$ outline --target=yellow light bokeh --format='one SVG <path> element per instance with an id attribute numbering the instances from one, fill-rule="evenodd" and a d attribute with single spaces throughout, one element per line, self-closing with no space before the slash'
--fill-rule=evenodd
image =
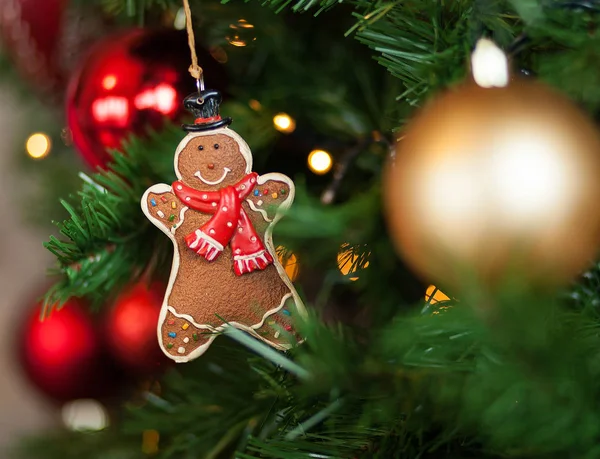
<path id="1" fill-rule="evenodd" d="M 285 113 L 277 113 L 273 118 L 273 122 L 275 129 L 283 133 L 291 133 L 295 130 L 296 126 L 295 120 Z"/>
<path id="2" fill-rule="evenodd" d="M 353 273 L 357 272 L 359 268 L 357 264 L 359 260 L 359 254 L 354 253 L 352 249 L 349 244 L 341 244 L 337 259 L 338 268 L 342 275 L 346 276 Z M 360 269 L 365 269 L 370 265 L 369 261 L 366 261 Z M 358 275 L 350 278 L 348 279 L 353 282 L 359 279 Z"/>
<path id="3" fill-rule="evenodd" d="M 36 159 L 41 159 L 47 156 L 51 149 L 51 141 L 49 137 L 45 134 L 41 133 L 35 133 L 30 135 L 26 142 L 26 149 L 27 153 L 31 158 Z"/>
<path id="4" fill-rule="evenodd" d="M 430 285 L 426 290 L 425 299 L 429 304 L 433 304 L 437 303 L 441 301 L 448 301 L 451 299 L 434 285 Z"/>
<path id="5" fill-rule="evenodd" d="M 276 253 L 279 261 L 283 267 L 286 273 L 292 282 L 295 281 L 298 275 L 300 266 L 294 253 L 290 251 L 286 248 L 282 246 L 278 246 L 276 249 Z"/>
<path id="6" fill-rule="evenodd" d="M 308 163 L 310 170 L 316 174 L 321 175 L 325 174 L 331 170 L 333 163 L 331 155 L 327 152 L 319 149 L 315 149 L 309 154 L 308 159 Z"/>

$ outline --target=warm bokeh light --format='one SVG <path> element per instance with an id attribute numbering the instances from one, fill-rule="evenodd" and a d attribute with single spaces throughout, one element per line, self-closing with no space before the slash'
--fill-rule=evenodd
<path id="1" fill-rule="evenodd" d="M 115 75 L 110 74 L 110 75 L 105 76 L 102 81 L 102 85 L 104 89 L 109 90 L 113 89 L 116 85 L 117 81 L 117 79 Z"/>
<path id="2" fill-rule="evenodd" d="M 344 244 L 340 246 L 340 250 L 337 257 L 337 261 L 338 267 L 342 275 L 346 276 L 350 274 L 354 274 L 356 272 L 360 269 L 365 269 L 370 265 L 369 261 L 366 261 L 363 266 L 359 268 L 358 264 L 360 255 L 354 252 L 354 251 L 349 244 Z M 354 282 L 360 278 L 358 276 L 354 276 L 349 278 L 349 280 Z"/>
<path id="3" fill-rule="evenodd" d="M 230 29 L 232 29 L 233 33 L 225 38 L 231 46 L 242 47 L 247 45 L 249 41 L 255 41 L 257 37 L 248 35 L 247 30 L 250 29 L 254 29 L 254 25 L 249 23 L 245 19 L 241 19 L 235 24 L 230 24 Z"/>
<path id="4" fill-rule="evenodd" d="M 38 159 L 42 159 L 48 155 L 51 149 L 51 141 L 49 137 L 45 134 L 41 133 L 35 133 L 30 135 L 26 142 L 26 149 L 27 153 L 31 158 Z"/>
<path id="5" fill-rule="evenodd" d="M 145 430 L 142 435 L 142 452 L 147 455 L 153 455 L 157 453 L 158 449 L 160 436 L 158 431 L 154 430 Z"/>
<path id="6" fill-rule="evenodd" d="M 186 25 L 186 17 L 184 8 L 179 8 L 176 14 L 174 19 L 173 26 L 176 30 L 181 30 L 185 29 Z"/>
<path id="7" fill-rule="evenodd" d="M 430 285 L 426 291 L 425 298 L 426 302 L 430 304 L 434 304 L 443 301 L 448 301 L 451 299 L 434 285 Z"/>
<path id="8" fill-rule="evenodd" d="M 106 409 L 98 401 L 90 399 L 79 399 L 67 403 L 62 407 L 61 414 L 63 422 L 68 429 L 75 431 L 98 431 L 107 427 L 109 423 L 108 415 Z"/>
<path id="9" fill-rule="evenodd" d="M 296 126 L 295 120 L 285 113 L 280 113 L 275 115 L 273 119 L 274 128 L 283 133 L 291 133 L 295 130 Z"/>
<path id="10" fill-rule="evenodd" d="M 327 152 L 323 150 L 317 149 L 310 152 L 308 159 L 308 165 L 312 172 L 319 175 L 325 174 L 331 170 L 333 163 L 331 155 Z"/>
<path id="11" fill-rule="evenodd" d="M 280 262 L 291 281 L 295 281 L 298 275 L 300 267 L 295 254 L 286 248 L 282 246 L 278 246 L 276 249 L 276 253 L 279 261 Z"/>
<path id="12" fill-rule="evenodd" d="M 262 109 L 262 106 L 259 101 L 255 99 L 251 99 L 249 102 L 249 104 L 250 108 L 256 111 L 258 111 Z"/>

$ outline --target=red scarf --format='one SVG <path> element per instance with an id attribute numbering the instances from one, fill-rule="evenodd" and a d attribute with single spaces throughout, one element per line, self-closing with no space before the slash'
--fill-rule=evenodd
<path id="1" fill-rule="evenodd" d="M 233 255 L 235 272 L 238 276 L 259 269 L 263 269 L 273 262 L 271 255 L 265 248 L 257 233 L 242 206 L 242 202 L 252 191 L 256 184 L 258 173 L 250 173 L 235 185 L 222 188 L 218 191 L 200 191 L 190 187 L 179 181 L 173 182 L 172 187 L 175 194 L 184 205 L 203 213 L 213 214 L 212 218 L 201 227 L 185 237 L 186 244 L 199 255 L 210 261 L 216 260 L 226 245 L 230 245 Z"/>

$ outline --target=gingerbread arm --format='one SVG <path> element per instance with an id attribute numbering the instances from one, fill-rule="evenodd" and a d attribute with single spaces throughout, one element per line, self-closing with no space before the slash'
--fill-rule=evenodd
<path id="1" fill-rule="evenodd" d="M 290 178 L 280 173 L 269 173 L 257 177 L 257 184 L 253 191 L 248 197 L 246 201 L 252 210 L 259 213 L 263 216 L 264 220 L 270 223 L 275 223 L 291 205 L 293 201 L 295 192 L 294 184 Z"/>
<path id="2" fill-rule="evenodd" d="M 141 200 L 142 210 L 152 223 L 168 235 L 174 234 L 184 219 L 184 214 L 187 209 L 174 194 L 170 185 L 164 184 L 156 184 L 146 190 Z"/>

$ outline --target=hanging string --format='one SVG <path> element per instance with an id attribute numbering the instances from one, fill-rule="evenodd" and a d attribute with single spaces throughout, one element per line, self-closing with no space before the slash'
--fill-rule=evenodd
<path id="1" fill-rule="evenodd" d="M 188 69 L 188 70 L 192 77 L 196 79 L 197 83 L 198 91 L 204 91 L 204 82 L 203 69 L 198 65 L 198 61 L 196 53 L 195 38 L 193 29 L 191 12 L 189 4 L 189 0 L 183 0 L 183 4 L 186 18 L 186 27 L 188 38 L 188 44 L 190 48 L 191 58 L 192 62 Z"/>

